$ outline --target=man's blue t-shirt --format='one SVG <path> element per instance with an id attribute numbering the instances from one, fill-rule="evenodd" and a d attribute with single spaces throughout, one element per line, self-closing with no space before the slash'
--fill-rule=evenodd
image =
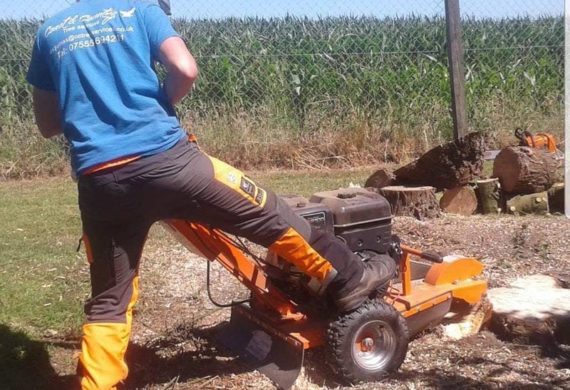
<path id="1" fill-rule="evenodd" d="M 64 134 L 71 144 L 72 167 L 79 175 L 94 166 L 120 158 L 151 155 L 169 149 L 185 135 L 154 70 L 154 63 L 158 58 L 160 45 L 166 39 L 177 35 L 168 18 L 158 5 L 135 0 L 82 0 L 46 21 L 38 31 L 26 80 L 37 88 L 57 92 L 62 116 Z"/>

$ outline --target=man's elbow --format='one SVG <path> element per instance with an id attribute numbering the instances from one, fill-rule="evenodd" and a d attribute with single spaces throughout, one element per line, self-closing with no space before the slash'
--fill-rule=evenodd
<path id="1" fill-rule="evenodd" d="M 181 79 L 188 84 L 192 85 L 197 78 L 199 73 L 198 68 L 195 61 L 189 60 L 179 65 L 177 70 Z"/>

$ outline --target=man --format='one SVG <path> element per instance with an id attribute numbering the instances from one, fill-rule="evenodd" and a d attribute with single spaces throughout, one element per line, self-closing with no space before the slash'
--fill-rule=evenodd
<path id="1" fill-rule="evenodd" d="M 83 0 L 73 5 L 45 22 L 38 31 L 27 78 L 33 86 L 34 110 L 38 127 L 43 136 L 48 137 L 63 133 L 70 143 L 72 168 L 78 178 L 79 204 L 91 277 L 92 295 L 85 305 L 87 320 L 83 327 L 82 350 L 78 366 L 82 389 L 112 389 L 126 377 L 128 372 L 124 357 L 130 334 L 132 309 L 137 297 L 139 260 L 150 225 L 159 220 L 175 218 L 194 220 L 244 237 L 269 248 L 321 283 L 321 290 L 332 298 L 340 312 L 354 310 L 375 290 L 385 285 L 395 273 L 395 263 L 381 260 L 363 263 L 335 238 L 312 231 L 306 222 L 294 214 L 273 192 L 260 188 L 240 171 L 201 152 L 180 126 L 173 108 L 190 90 L 198 74 L 196 62 L 162 10 L 155 4 L 129 0 Z M 155 61 L 161 62 L 168 71 L 162 86 L 154 70 Z"/>

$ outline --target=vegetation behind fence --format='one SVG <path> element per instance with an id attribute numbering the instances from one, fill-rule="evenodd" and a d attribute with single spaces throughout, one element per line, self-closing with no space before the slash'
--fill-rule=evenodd
<path id="1" fill-rule="evenodd" d="M 318 19 L 288 17 L 276 19 L 175 20 L 175 25 L 198 60 L 201 74 L 193 92 L 178 109 L 183 122 L 202 139 L 207 150 L 241 167 L 278 166 L 297 167 L 368 162 L 401 159 L 451 137 L 452 125 L 449 113 L 450 98 L 445 41 L 445 19 L 441 17 L 374 18 L 368 17 L 341 17 Z M 563 123 L 563 38 L 553 42 L 553 37 L 564 37 L 564 25 L 562 17 L 531 18 L 463 20 L 467 96 L 471 129 L 488 131 L 499 142 L 508 138 L 513 129 L 519 126 L 561 134 Z M 24 78 L 37 21 L 0 21 L 0 71 L 0 87 L 2 103 L 0 145 L 0 175 L 7 177 L 37 174 L 62 170 L 66 153 L 63 141 L 40 141 L 33 128 L 30 92 Z M 17 57 L 22 52 L 28 53 L 27 57 Z"/>

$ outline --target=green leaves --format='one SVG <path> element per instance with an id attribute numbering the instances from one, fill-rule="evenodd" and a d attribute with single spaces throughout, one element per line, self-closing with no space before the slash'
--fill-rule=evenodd
<path id="1" fill-rule="evenodd" d="M 245 123 L 269 123 L 275 128 L 253 129 L 259 133 L 282 132 L 285 127 L 294 137 L 319 133 L 324 123 L 338 122 L 338 131 L 348 131 L 351 118 L 366 118 L 367 123 L 403 129 L 414 138 L 420 131 L 425 139 L 433 139 L 450 132 L 451 123 L 447 112 L 450 102 L 450 90 L 447 63 L 445 19 L 438 17 L 377 18 L 369 17 L 334 17 L 314 19 L 287 16 L 283 18 L 230 18 L 222 20 L 174 20 L 175 27 L 184 38 L 199 64 L 200 76 L 193 92 L 178 109 L 183 116 L 191 116 L 194 124 L 212 123 L 223 117 L 240 118 Z M 558 116 L 563 98 L 563 54 L 564 24 L 561 17 L 498 19 L 463 19 L 466 81 L 470 125 L 480 130 L 494 129 L 498 115 L 516 128 L 535 112 Z M 0 123 L 7 126 L 31 120 L 32 113 L 30 94 L 24 78 L 38 21 L 19 21 L 1 20 L 0 25 L 0 98 L 2 104 Z M 437 133 L 425 135 L 426 127 Z"/>

